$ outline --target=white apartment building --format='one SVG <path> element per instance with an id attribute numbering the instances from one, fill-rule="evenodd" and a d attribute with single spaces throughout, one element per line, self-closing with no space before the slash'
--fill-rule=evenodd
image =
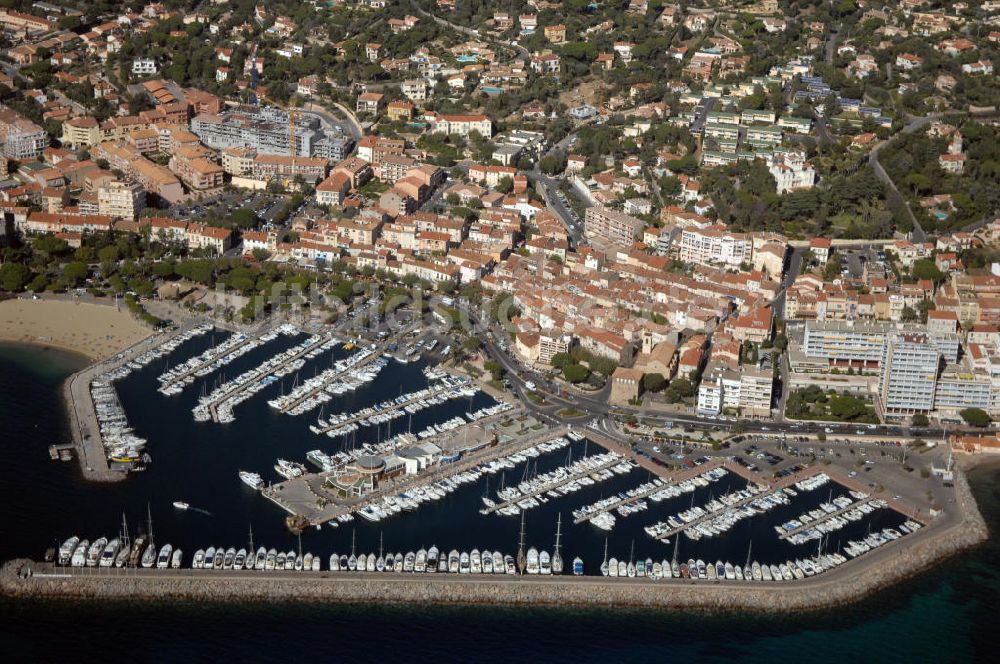
<path id="1" fill-rule="evenodd" d="M 881 408 L 887 415 L 906 415 L 916 413 L 925 413 L 934 409 L 936 387 L 941 355 L 926 334 L 909 332 L 890 335 L 887 340 L 880 381 L 880 392 Z"/>
<path id="2" fill-rule="evenodd" d="M 428 86 L 426 81 L 422 79 L 407 79 L 401 85 L 401 93 L 411 101 L 416 102 L 422 102 L 426 100 L 428 96 Z"/>
<path id="3" fill-rule="evenodd" d="M 157 74 L 158 68 L 155 59 L 149 58 L 134 58 L 132 65 L 132 74 L 141 76 Z"/>
<path id="4" fill-rule="evenodd" d="M 538 362 L 545 364 L 551 364 L 554 356 L 560 353 L 568 353 L 572 346 L 572 336 L 565 334 L 559 335 L 543 332 L 539 337 L 539 351 Z"/>
<path id="5" fill-rule="evenodd" d="M 433 132 L 438 133 L 455 134 L 467 137 L 472 131 L 477 131 L 485 138 L 492 138 L 492 123 L 488 116 L 484 115 L 438 115 L 433 124 Z"/>
<path id="6" fill-rule="evenodd" d="M 135 219 L 145 206 L 146 198 L 146 192 L 139 183 L 127 183 L 116 181 L 99 187 L 97 191 L 98 207 L 99 214 L 118 218 Z"/>
<path id="7" fill-rule="evenodd" d="M 797 150 L 776 150 L 770 161 L 769 170 L 776 182 L 778 194 L 789 191 L 812 188 L 815 184 L 816 174 L 815 170 L 805 158 L 805 154 Z"/>
<path id="8" fill-rule="evenodd" d="M 745 234 L 732 233 L 711 227 L 707 229 L 688 228 L 682 231 L 679 244 L 679 260 L 698 264 L 738 268 L 742 262 L 751 262 L 753 245 L 751 238 Z"/>

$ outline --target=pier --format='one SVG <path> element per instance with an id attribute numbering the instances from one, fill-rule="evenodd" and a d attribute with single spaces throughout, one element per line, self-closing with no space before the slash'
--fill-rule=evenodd
<path id="1" fill-rule="evenodd" d="M 261 380 L 275 371 L 275 367 L 265 363 L 241 375 L 242 381 L 222 390 L 206 405 L 213 421 L 220 422 L 218 411 L 219 405 L 251 387 Z M 294 362 L 307 355 L 331 340 L 333 335 L 325 335 L 317 339 L 314 343 L 307 345 L 300 345 L 297 350 L 286 358 L 286 362 Z"/>
<path id="2" fill-rule="evenodd" d="M 565 435 L 569 427 L 563 426 L 553 429 L 545 429 L 537 434 L 527 436 L 517 441 L 501 445 L 487 446 L 465 455 L 453 463 L 434 466 L 431 470 L 386 481 L 373 493 L 360 498 L 346 499 L 330 493 L 324 485 L 326 478 L 333 473 L 306 474 L 269 487 L 260 493 L 291 514 L 305 517 L 310 524 L 322 524 L 335 519 L 339 516 L 352 513 L 380 500 L 386 495 L 393 495 L 461 473 L 501 456 L 515 453 L 542 442 Z M 510 411 L 503 416 L 511 416 Z"/>
<path id="3" fill-rule="evenodd" d="M 662 491 L 670 485 L 665 483 L 659 485 L 655 485 L 634 495 L 617 500 L 582 517 L 574 519 L 573 523 L 577 524 L 589 521 L 602 514 L 616 510 L 620 506 L 626 505 L 637 502 L 651 495 Z"/>
<path id="4" fill-rule="evenodd" d="M 623 460 L 619 455 L 612 459 L 592 468 L 587 468 L 545 485 L 528 493 L 524 493 L 512 499 L 496 504 L 492 507 L 485 508 L 484 513 L 491 514 L 516 504 L 521 501 L 539 496 L 549 491 L 565 485 L 596 472 L 600 472 L 613 466 L 621 464 Z"/>
<path id="5" fill-rule="evenodd" d="M 161 383 L 159 388 L 161 392 L 166 392 L 175 387 L 184 384 L 188 379 L 196 376 L 199 372 L 203 371 L 219 360 L 231 354 L 241 355 L 248 351 L 247 346 L 251 344 L 254 348 L 262 343 L 261 339 L 266 333 L 246 334 L 236 343 L 228 345 L 228 340 L 213 349 L 214 352 L 210 353 L 193 366 Z"/>
<path id="6" fill-rule="evenodd" d="M 798 527 L 784 532 L 784 534 L 779 535 L 779 539 L 787 539 L 797 534 L 815 527 L 845 513 L 857 508 L 862 504 L 869 502 L 873 499 L 869 497 L 861 500 L 854 501 L 848 506 L 829 513 L 818 519 L 805 523 Z"/>
<path id="7" fill-rule="evenodd" d="M 69 414 L 73 440 L 84 479 L 98 481 L 121 481 L 128 474 L 122 470 L 113 470 L 109 464 L 90 387 L 92 381 L 100 375 L 117 370 L 144 353 L 159 347 L 204 323 L 201 319 L 191 319 L 173 333 L 156 333 L 112 357 L 104 361 L 93 364 L 71 376 L 64 384 L 63 393 Z"/>
<path id="8" fill-rule="evenodd" d="M 7 561 L 0 569 L 0 594 L 16 599 L 163 600 L 182 600 L 206 602 L 326 603 L 335 602 L 423 605 L 432 603 L 457 605 L 623 607 L 783 613 L 837 607 L 860 600 L 986 541 L 988 532 L 963 471 L 955 472 L 955 502 L 929 526 L 817 576 L 775 583 L 722 580 L 714 581 L 675 579 L 657 581 L 646 578 L 583 576 L 500 575 L 274 571 L 269 572 L 145 569 L 90 569 L 75 571 L 25 559 Z M 596 561 L 585 561 L 592 572 Z"/>
<path id="9" fill-rule="evenodd" d="M 376 350 L 363 360 L 352 366 L 346 371 L 333 373 L 317 385 L 286 404 L 282 405 L 278 410 L 282 413 L 288 413 L 326 389 L 330 385 L 342 379 L 345 374 L 354 371 L 359 371 L 380 357 L 384 346 L 379 346 Z M 327 427 L 323 432 L 330 430 L 337 427 Z M 333 337 L 326 337 L 324 341 Z"/>

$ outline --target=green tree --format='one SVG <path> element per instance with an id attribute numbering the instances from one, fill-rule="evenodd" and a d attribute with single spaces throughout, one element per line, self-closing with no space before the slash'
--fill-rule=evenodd
<path id="1" fill-rule="evenodd" d="M 929 424 L 929 420 L 927 416 L 921 413 L 916 413 L 911 418 L 911 422 L 913 426 L 918 427 L 927 427 Z"/>
<path id="2" fill-rule="evenodd" d="M 566 380 L 574 384 L 585 381 L 589 375 L 589 370 L 581 364 L 568 364 L 563 369 L 563 374 Z"/>
<path id="3" fill-rule="evenodd" d="M 503 370 L 502 366 L 498 361 L 491 360 L 484 363 L 484 368 L 490 372 L 494 381 L 500 381 L 503 374 Z"/>
<path id="4" fill-rule="evenodd" d="M 78 261 L 68 263 L 63 269 L 62 276 L 65 283 L 69 286 L 75 286 L 82 282 L 88 275 L 88 268 L 85 263 Z"/>
<path id="5" fill-rule="evenodd" d="M 575 363 L 576 361 L 569 353 L 561 352 L 553 355 L 551 361 L 552 366 L 560 370 L 566 366 Z"/>
<path id="6" fill-rule="evenodd" d="M 0 268 L 0 288 L 9 292 L 20 292 L 27 286 L 31 279 L 31 271 L 26 265 L 19 263 L 5 263 Z"/>
<path id="7" fill-rule="evenodd" d="M 867 404 L 862 400 L 856 397 L 848 396 L 836 396 L 831 399 L 829 408 L 831 415 L 841 420 L 853 420 L 865 413 L 867 409 Z"/>
<path id="8" fill-rule="evenodd" d="M 944 275 L 938 268 L 932 259 L 927 258 L 921 259 L 914 262 L 911 272 L 914 277 L 919 280 L 925 279 L 930 280 L 936 283 L 943 279 Z"/>
<path id="9" fill-rule="evenodd" d="M 971 426 L 980 427 L 985 427 L 989 425 L 992 420 L 988 414 L 983 410 L 979 408 L 967 408 L 959 412 L 964 421 Z"/>
<path id="10" fill-rule="evenodd" d="M 643 380 L 643 387 L 646 391 L 657 392 L 663 389 L 666 384 L 666 380 L 662 374 L 658 373 L 649 373 L 644 375 Z"/>
<path id="11" fill-rule="evenodd" d="M 618 366 L 617 362 L 609 358 L 601 356 L 596 356 L 591 358 L 588 362 L 592 370 L 605 376 L 610 376 Z"/>

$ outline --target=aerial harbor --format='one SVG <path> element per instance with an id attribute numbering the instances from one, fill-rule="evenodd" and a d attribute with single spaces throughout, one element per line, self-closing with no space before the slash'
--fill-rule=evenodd
<path id="1" fill-rule="evenodd" d="M 0 459 L 5 470 L 0 558 L 0 647 L 16 661 L 76 659 L 192 661 L 210 658 L 363 660 L 384 652 L 412 661 L 536 656 L 547 661 L 861 660 L 952 661 L 991 659 L 999 605 L 1000 352 L 1000 1 L 516 0 L 160 0 L 3 0 L 0 14 Z"/>

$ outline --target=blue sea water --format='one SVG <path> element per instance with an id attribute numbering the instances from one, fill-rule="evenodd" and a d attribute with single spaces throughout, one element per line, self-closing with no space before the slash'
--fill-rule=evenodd
<path id="1" fill-rule="evenodd" d="M 76 661 L 198 661 L 236 658 L 245 661 L 355 661 L 374 658 L 413 661 L 509 661 L 515 658 L 562 662 L 716 661 L 913 662 L 997 661 L 1000 605 L 1000 539 L 994 535 L 1000 522 L 1000 470 L 994 467 L 972 472 L 975 494 L 994 533 L 987 545 L 859 603 L 832 610 L 788 616 L 714 615 L 677 611 L 591 610 L 545 607 L 525 608 L 335 605 L 46 602 L 0 601 L 0 650 L 8 661 L 49 661 L 71 657 Z M 150 502 L 156 531 L 183 546 L 238 545 L 249 522 L 267 545 L 294 549 L 293 539 L 281 530 L 279 510 L 225 476 L 233 464 L 273 464 L 275 445 L 284 446 L 290 458 L 319 445 L 300 419 L 274 415 L 266 409 L 237 408 L 237 425 L 228 429 L 191 422 L 188 410 L 198 394 L 195 386 L 168 409 L 143 386 L 163 367 L 151 367 L 149 376 L 137 374 L 119 385 L 123 400 L 139 432 L 150 436 L 154 462 L 149 472 L 112 485 L 86 484 L 79 479 L 76 465 L 49 461 L 46 446 L 69 439 L 58 390 L 65 376 L 82 366 L 82 358 L 63 352 L 16 345 L 0 345 L 0 467 L 4 468 L 3 511 L 0 515 L 0 558 L 36 555 L 72 530 L 90 536 L 113 533 L 123 510 L 137 526 Z M 448 537 L 437 505 L 382 528 L 358 524 L 358 542 L 370 551 L 382 530 L 402 548 L 427 536 Z M 201 524 L 168 509 L 169 501 L 194 496 L 217 513 Z M 350 535 L 345 528 L 308 535 L 315 548 L 344 546 Z M 495 517 L 482 532 L 497 530 L 497 542 L 511 540 L 518 526 Z M 417 364 L 395 368 L 392 378 L 406 384 L 420 380 Z M 262 359 L 252 355 L 226 371 L 231 377 Z M 538 539 L 550 538 L 551 524 L 542 522 L 533 531 Z M 597 540 L 580 536 L 589 553 Z M 552 515 L 531 517 L 548 523 Z"/>

